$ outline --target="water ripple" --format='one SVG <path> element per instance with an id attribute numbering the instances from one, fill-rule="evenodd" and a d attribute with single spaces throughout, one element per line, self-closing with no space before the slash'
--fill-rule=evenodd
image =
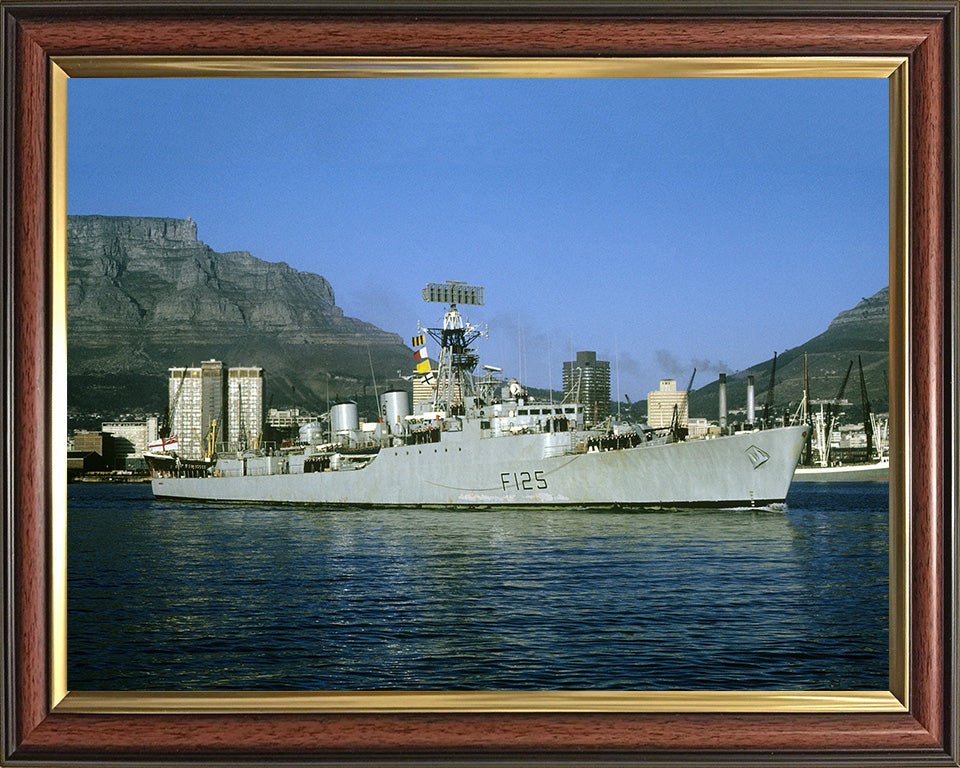
<path id="1" fill-rule="evenodd" d="M 70 486 L 68 541 L 68 682 L 71 689 L 431 690 L 680 689 L 885 689 L 887 684 L 887 484 L 852 484 L 839 487 L 795 485 L 784 513 L 751 510 L 710 512 L 363 510 L 157 502 L 140 486 Z"/>

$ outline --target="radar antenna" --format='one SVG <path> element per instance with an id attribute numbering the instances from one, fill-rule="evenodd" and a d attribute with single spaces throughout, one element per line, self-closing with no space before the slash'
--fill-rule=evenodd
<path id="1" fill-rule="evenodd" d="M 442 328 L 424 328 L 440 346 L 434 406 L 456 416 L 464 412 L 464 398 L 476 395 L 476 388 L 473 372 L 479 361 L 479 356 L 470 346 L 478 337 L 487 335 L 486 328 L 472 325 L 461 316 L 456 305 L 484 305 L 484 288 L 455 281 L 447 281 L 443 283 L 428 283 L 421 293 L 425 302 L 444 303 L 450 305 L 444 315 Z"/>

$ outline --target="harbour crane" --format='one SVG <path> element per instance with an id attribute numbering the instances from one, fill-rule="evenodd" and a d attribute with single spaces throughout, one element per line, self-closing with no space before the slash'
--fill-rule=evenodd
<path id="1" fill-rule="evenodd" d="M 828 404 L 827 417 L 829 432 L 832 437 L 834 423 L 839 413 L 839 406 L 842 401 L 844 392 L 852 369 L 853 361 L 851 360 L 837 395 L 832 402 Z"/>
<path id="2" fill-rule="evenodd" d="M 681 428 L 682 417 L 681 416 L 678 402 L 674 407 L 671 430 L 674 435 L 679 435 Z M 687 400 L 686 414 L 688 423 L 689 423 L 689 395 L 691 391 L 697 368 L 695 366 L 686 390 Z"/>
<path id="3" fill-rule="evenodd" d="M 853 365 L 853 361 L 851 359 L 836 396 L 832 399 L 810 401 L 821 406 L 821 411 L 811 420 L 812 432 L 815 437 L 818 455 L 817 464 L 823 467 L 830 466 L 830 449 L 832 442 L 835 425 L 840 415 L 840 407 Z M 826 406 L 825 414 L 823 407 Z"/>

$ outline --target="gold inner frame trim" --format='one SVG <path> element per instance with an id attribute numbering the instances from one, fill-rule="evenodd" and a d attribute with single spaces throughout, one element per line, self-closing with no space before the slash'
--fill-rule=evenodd
<path id="1" fill-rule="evenodd" d="M 909 289 L 910 281 L 909 236 L 909 116 L 908 112 L 909 96 L 908 66 L 906 62 L 889 77 L 889 278 L 890 296 L 889 319 L 889 415 L 890 474 L 889 483 L 890 517 L 888 544 L 890 569 L 889 626 L 890 689 L 904 704 L 909 706 L 910 678 L 910 562 L 912 519 L 909 500 L 912 496 L 908 458 L 912 453 L 912 428 L 909 404 L 912 400 L 910 385 L 910 334 Z"/>
<path id="2" fill-rule="evenodd" d="M 59 713 L 137 714 L 174 712 L 232 714 L 256 712 L 267 713 L 357 713 L 528 712 L 624 712 L 633 713 L 688 712 L 715 713 L 852 711 L 877 713 L 905 712 L 903 705 L 890 692 L 681 691 L 622 692 L 618 691 L 568 691 L 534 692 L 516 691 L 470 692 L 429 691 L 419 692 L 235 692 L 71 692 L 55 709 Z"/>
<path id="3" fill-rule="evenodd" d="M 51 606 L 50 610 L 51 632 L 50 638 L 52 703 L 61 700 L 66 692 L 67 665 L 66 650 L 66 592 L 67 524 L 66 449 L 68 432 L 67 423 L 67 338 L 66 321 L 67 257 L 66 234 L 67 200 L 66 170 L 67 166 L 67 75 L 60 67 L 51 64 L 49 80 L 50 97 L 50 192 L 49 196 L 51 257 L 51 377 L 50 388 L 52 403 L 50 422 L 51 447 L 50 510 Z"/>
<path id="4" fill-rule="evenodd" d="M 213 56 L 204 58 L 172 56 L 61 56 L 53 59 L 71 77 L 426 77 L 627 78 L 680 77 L 751 77 L 864 78 L 889 77 L 906 62 L 903 57 L 756 57 L 589 58 L 363 57 L 273 57 Z"/>
<path id="5" fill-rule="evenodd" d="M 331 712 L 379 713 L 400 712 L 666 712 L 891 713 L 909 711 L 909 557 L 910 533 L 908 457 L 910 453 L 909 392 L 909 338 L 908 63 L 906 57 L 859 57 L 545 58 L 362 57 L 271 57 L 61 56 L 50 59 L 50 186 L 52 375 L 51 390 L 51 492 L 50 529 L 51 705 L 54 712 L 138 714 L 156 713 Z M 889 691 L 701 691 L 291 692 L 80 692 L 67 689 L 67 505 L 65 456 L 62 448 L 66 443 L 66 339 L 67 81 L 72 77 L 102 78 L 201 77 L 428 77 L 727 78 L 883 78 L 889 80 L 890 306 L 890 401 L 891 405 Z"/>

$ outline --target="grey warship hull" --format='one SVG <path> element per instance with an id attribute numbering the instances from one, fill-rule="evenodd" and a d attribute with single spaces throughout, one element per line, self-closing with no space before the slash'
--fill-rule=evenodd
<path id="1" fill-rule="evenodd" d="M 616 506 L 632 508 L 773 507 L 784 504 L 807 430 L 797 426 L 705 439 L 596 449 L 590 447 L 585 432 L 550 432 L 488 437 L 477 420 L 466 420 L 458 430 L 445 430 L 438 441 L 424 444 L 387 446 L 355 466 L 343 461 L 319 471 L 303 471 L 303 465 L 275 456 L 266 475 L 246 467 L 239 476 L 219 476 L 215 467 L 207 477 L 153 477 L 152 486 L 155 497 L 220 502 L 252 502 L 369 507 L 533 507 Z"/>

